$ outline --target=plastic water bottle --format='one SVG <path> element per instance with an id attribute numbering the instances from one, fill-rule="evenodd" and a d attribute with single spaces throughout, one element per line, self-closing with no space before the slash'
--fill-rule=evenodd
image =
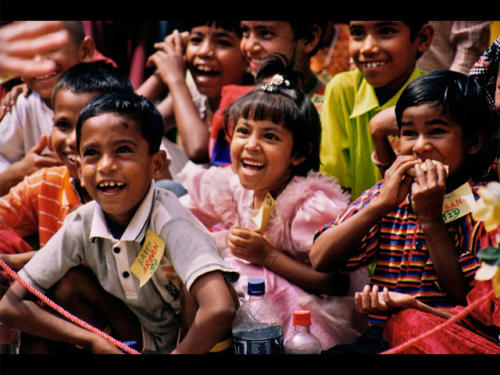
<path id="1" fill-rule="evenodd" d="M 279 354 L 283 353 L 283 335 L 282 320 L 279 313 L 270 301 L 266 300 L 264 296 L 265 292 L 265 283 L 263 279 L 256 278 L 248 281 L 248 299 L 241 304 L 234 319 L 232 332 L 233 336 L 233 343 L 235 354 Z"/>
<path id="2" fill-rule="evenodd" d="M 293 316 L 294 333 L 292 337 L 287 340 L 284 347 L 285 354 L 320 354 L 322 350 L 321 348 L 321 344 L 318 338 L 312 334 L 310 330 L 311 320 L 311 316 L 310 311 L 294 311 Z"/>

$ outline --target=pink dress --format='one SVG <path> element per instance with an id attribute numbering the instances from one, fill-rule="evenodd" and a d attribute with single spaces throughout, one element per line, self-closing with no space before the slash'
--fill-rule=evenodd
<path id="1" fill-rule="evenodd" d="M 240 272 L 240 278 L 236 285 L 238 291 L 245 296 L 248 279 L 259 277 L 265 280 L 267 298 L 279 309 L 284 323 L 284 341 L 293 334 L 292 315 L 294 310 L 310 310 L 312 318 L 311 330 L 321 341 L 323 350 L 342 343 L 350 343 L 366 329 L 366 320 L 355 313 L 353 294 L 369 282 L 370 274 L 364 268 L 350 274 L 351 286 L 347 296 L 339 296 L 317 295 L 309 293 L 264 267 L 253 265 L 231 254 L 226 244 L 227 230 L 236 224 L 251 229 L 258 229 L 252 218 L 258 211 L 252 208 L 253 191 L 245 189 L 240 185 L 238 177 L 230 167 L 212 167 L 198 173 L 188 183 L 189 194 L 181 198 L 181 202 L 191 210 L 212 232 L 227 262 Z M 332 222 L 348 203 L 348 197 L 332 179 L 315 172 L 310 172 L 307 177 L 295 176 L 277 198 L 276 205 L 264 237 L 271 245 L 303 263 L 310 264 L 308 254 L 312 247 L 314 233 L 326 223 Z"/>

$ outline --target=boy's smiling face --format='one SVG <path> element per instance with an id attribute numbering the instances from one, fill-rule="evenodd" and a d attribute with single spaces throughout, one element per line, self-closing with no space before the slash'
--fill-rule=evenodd
<path id="1" fill-rule="evenodd" d="M 165 154 L 162 150 L 154 154 L 150 154 L 149 145 L 140 132 L 140 124 L 126 116 L 115 113 L 102 113 L 85 121 L 81 129 L 80 151 L 81 163 L 80 172 L 82 184 L 93 199 L 97 201 L 110 220 L 116 225 L 126 227 L 148 191 L 151 182 L 161 171 L 165 162 Z"/>
<path id="2" fill-rule="evenodd" d="M 77 159 L 79 159 L 78 151 L 76 147 L 76 136 L 75 127 L 80 112 L 84 105 L 98 93 L 76 93 L 68 89 L 61 88 L 57 92 L 54 98 L 54 124 L 50 140 L 50 147 L 58 156 L 70 172 L 72 178 L 79 179 L 77 167 Z"/>
<path id="3" fill-rule="evenodd" d="M 234 32 L 212 25 L 210 26 L 199 26 L 192 28 L 186 49 L 186 59 L 192 75 L 200 92 L 210 98 L 219 97 L 222 86 L 230 84 L 241 84 L 246 71 L 246 63 L 240 49 L 240 37 Z"/>
<path id="4" fill-rule="evenodd" d="M 349 52 L 354 62 L 368 82 L 375 88 L 381 88 L 393 93 L 398 91 L 410 76 L 415 66 L 417 53 L 426 51 L 432 37 L 432 30 L 428 24 L 420 31 L 413 41 L 410 38 L 410 28 L 404 23 L 400 21 L 350 21 L 350 31 Z M 426 31 L 422 35 L 422 30 Z"/>
<path id="5" fill-rule="evenodd" d="M 37 92 L 46 103 L 50 106 L 50 101 L 52 97 L 53 90 L 59 78 L 66 70 L 80 62 L 87 62 L 91 61 L 95 47 L 93 40 L 87 37 L 79 45 L 73 38 L 69 38 L 68 42 L 62 47 L 58 49 L 36 57 L 40 60 L 50 60 L 54 62 L 56 67 L 53 71 L 42 76 L 32 77 L 22 77 L 23 80 L 31 90 Z"/>

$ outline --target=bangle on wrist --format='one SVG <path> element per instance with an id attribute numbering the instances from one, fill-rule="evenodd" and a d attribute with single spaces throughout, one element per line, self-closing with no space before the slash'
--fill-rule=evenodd
<path id="1" fill-rule="evenodd" d="M 268 255 L 268 259 L 269 258 L 271 259 L 267 262 L 266 267 L 269 268 L 271 267 L 276 259 L 277 255 L 278 257 L 278 253 L 279 252 L 275 251 Z"/>
<path id="2" fill-rule="evenodd" d="M 381 168 L 388 168 L 390 165 L 390 163 L 383 163 L 381 162 L 377 159 L 375 151 L 373 151 L 371 155 L 371 161 L 377 166 Z"/>

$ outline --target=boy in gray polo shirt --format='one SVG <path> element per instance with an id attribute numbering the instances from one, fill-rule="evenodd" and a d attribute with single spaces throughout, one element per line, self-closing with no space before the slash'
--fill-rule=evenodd
<path id="1" fill-rule="evenodd" d="M 63 226 L 20 272 L 21 277 L 45 292 L 76 271 L 81 282 L 72 282 L 70 291 L 78 295 L 80 316 L 92 316 L 102 327 L 109 325 L 116 338 L 138 341 L 143 353 L 206 353 L 217 343 L 228 337 L 236 307 L 229 282 L 238 278 L 238 274 L 225 264 L 213 239 L 199 221 L 187 210 L 181 206 L 175 196 L 167 191 L 155 188 L 152 181 L 163 169 L 166 159 L 166 153 L 159 148 L 163 131 L 163 120 L 151 102 L 132 93 L 114 93 L 95 97 L 82 109 L 76 127 L 78 148 L 80 155 L 79 172 L 82 184 L 94 200 L 84 205 L 67 217 Z M 28 292 L 16 281 L 0 301 L 0 321 L 10 326 L 35 335 L 80 346 L 94 353 L 120 353 L 119 349 L 99 336 L 49 312 L 32 301 Z M 182 296 L 188 295 L 197 307 L 193 320 L 181 340 L 177 340 L 182 316 Z M 99 284 L 91 279 L 94 273 Z"/>

